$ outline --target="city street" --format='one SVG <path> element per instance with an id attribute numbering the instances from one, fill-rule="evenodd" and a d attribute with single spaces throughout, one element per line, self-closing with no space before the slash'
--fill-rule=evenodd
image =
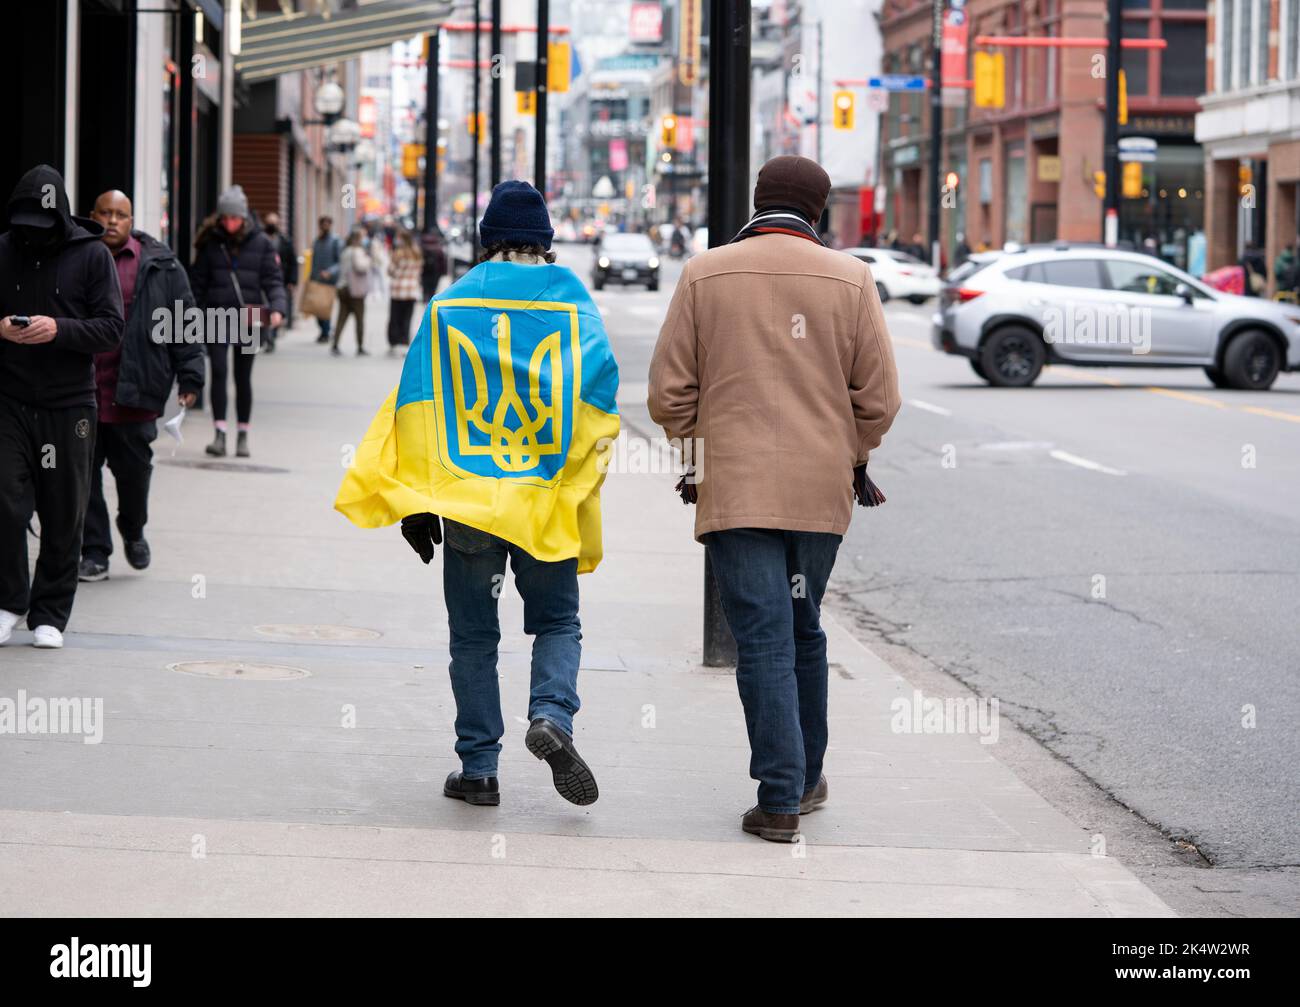
<path id="1" fill-rule="evenodd" d="M 603 799 L 590 810 L 566 807 L 519 741 L 528 661 L 517 598 L 504 591 L 502 675 L 507 714 L 501 809 L 471 809 L 438 795 L 439 780 L 454 763 L 439 562 L 424 569 L 393 530 L 359 532 L 329 509 L 345 456 L 399 370 L 399 360 L 328 358 L 302 325 L 257 366 L 258 420 L 251 461 L 203 459 L 204 417 L 191 416 L 178 452 L 159 440 L 152 533 L 156 562 L 144 575 L 117 561 L 107 582 L 82 586 L 64 652 L 5 648 L 6 687 L 37 695 L 104 697 L 103 743 L 39 736 L 0 739 L 16 771 L 0 780 L 0 900 L 53 913 L 518 913 L 556 909 L 586 913 L 1105 914 L 1279 914 L 1294 911 L 1294 871 L 1277 870 L 1296 847 L 1285 766 L 1295 737 L 1275 717 L 1295 702 L 1283 675 L 1295 646 L 1283 623 L 1296 569 L 1279 482 L 1296 479 L 1285 420 L 1236 408 L 1252 402 L 1283 414 L 1296 384 L 1257 398 L 1203 392 L 1194 374 L 1143 377 L 1226 403 L 1222 410 L 1146 392 L 1054 375 L 1028 392 L 977 388 L 961 362 L 926 347 L 924 309 L 888 307 L 908 404 L 872 471 L 891 499 L 883 509 L 858 512 L 831 584 L 831 806 L 808 821 L 805 858 L 742 836 L 735 823 L 750 794 L 743 724 L 731 672 L 699 669 L 701 553 L 667 474 L 611 474 L 605 490 L 606 564 L 582 583 L 585 637 L 578 741 L 601 775 Z M 644 405 L 647 360 L 681 264 L 668 260 L 660 292 L 616 288 L 597 293 L 622 369 L 620 408 L 629 437 L 654 436 Z M 950 675 L 1003 704 L 1002 736 L 991 746 L 968 735 L 901 736 L 889 721 L 893 697 L 963 694 Z M 1228 442 L 1202 414 L 1254 439 L 1263 461 L 1247 531 L 1225 536 L 1225 503 L 1248 497 L 1224 460 L 1217 494 L 1196 491 L 1214 467 L 1174 453 Z M 1197 843 L 1216 870 L 1117 811 L 1111 796 L 1172 836 Z M 1148 431 L 1104 417 L 1119 395 L 1150 406 Z M 1276 577 L 1269 610 L 1240 603 L 1240 579 Z M 1110 531 L 1076 556 L 1060 543 L 1059 529 L 1078 524 Z M 1115 476 L 1052 459 L 1056 447 L 1126 473 Z M 1257 705 L 1259 728 L 1233 736 L 1244 703 Z M 559 256 L 583 275 L 591 252 L 570 244 Z M 372 297 L 371 350 L 382 342 L 383 301 Z M 1008 718 L 1096 783 L 1078 780 Z M 1072 410 L 1073 422 L 1030 407 L 1031 398 Z M 1089 599 L 1092 574 L 1107 574 L 1107 599 Z M 1213 557 L 1190 556 L 1217 529 Z M 947 443 L 957 446 L 957 468 L 939 465 Z M 1181 590 L 1151 586 L 1176 572 Z"/>

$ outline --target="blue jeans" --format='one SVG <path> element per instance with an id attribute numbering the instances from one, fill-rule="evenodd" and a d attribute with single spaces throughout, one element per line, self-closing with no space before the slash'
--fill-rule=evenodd
<path id="1" fill-rule="evenodd" d="M 450 676 L 457 709 L 455 746 L 466 779 L 479 779 L 495 776 L 504 728 L 498 683 L 497 652 L 500 636 L 497 602 L 508 558 L 517 588 L 524 603 L 524 629 L 533 639 L 528 719 L 545 718 L 571 735 L 573 718 L 580 706 L 576 685 L 581 650 L 577 558 L 558 562 L 540 562 L 518 546 L 471 527 L 444 518 L 444 592 L 450 627 Z"/>
<path id="2" fill-rule="evenodd" d="M 842 537 L 835 534 L 743 528 L 708 533 L 703 538 L 718 585 L 722 606 L 738 650 L 737 684 L 744 709 L 751 751 L 750 776 L 758 782 L 758 805 L 763 811 L 780 814 L 797 814 L 802 795 L 817 784 L 821 774 L 828 736 L 827 715 L 828 671 L 825 634 L 820 625 L 820 606 Z"/>

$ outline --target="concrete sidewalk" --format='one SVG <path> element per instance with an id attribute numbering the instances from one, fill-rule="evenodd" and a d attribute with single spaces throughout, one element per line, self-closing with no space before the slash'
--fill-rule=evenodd
<path id="1" fill-rule="evenodd" d="M 395 530 L 357 531 L 330 508 L 345 456 L 400 373 L 400 360 L 329 358 L 304 325 L 257 365 L 252 459 L 202 468 L 207 418 L 194 415 L 175 459 L 160 439 L 149 530 L 155 566 L 140 575 L 115 554 L 109 581 L 81 587 L 64 651 L 35 652 L 22 631 L 0 653 L 0 697 L 102 697 L 105 723 L 100 745 L 69 735 L 0 735 L 0 906 L 8 914 L 314 914 L 1171 915 L 1169 908 L 1114 859 L 1090 855 L 1090 837 L 1017 779 L 974 734 L 904 734 L 891 730 L 891 703 L 914 689 L 832 620 L 830 804 L 805 820 L 804 842 L 791 848 L 741 834 L 738 817 L 754 802 L 743 719 L 732 674 L 699 668 L 702 550 L 691 538 L 692 512 L 674 496 L 671 475 L 613 474 L 604 493 L 606 562 L 583 582 L 584 658 L 575 738 L 601 783 L 601 801 L 581 810 L 555 795 L 546 769 L 523 748 L 528 682 L 528 645 L 514 588 L 502 591 L 502 690 L 506 720 L 499 809 L 474 808 L 441 797 L 441 779 L 456 766 L 440 563 L 423 567 Z M 649 433 L 640 374 L 627 374 L 621 399 L 629 435 Z M 204 676 L 171 669 L 186 662 L 243 662 Z"/>

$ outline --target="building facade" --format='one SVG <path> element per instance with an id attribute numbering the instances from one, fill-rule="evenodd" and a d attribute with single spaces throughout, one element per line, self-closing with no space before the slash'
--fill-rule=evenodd
<path id="1" fill-rule="evenodd" d="M 960 233 L 971 247 L 1001 247 L 1008 242 L 1101 241 L 1103 207 L 1094 176 L 1104 169 L 1106 54 L 1104 48 L 1007 47 L 998 48 L 1005 58 L 1005 103 L 999 108 L 974 108 L 970 91 L 944 109 L 941 172 L 956 179 L 956 189 L 945 193 L 940 225 L 944 251 L 950 255 Z M 1120 136 L 1155 139 L 1156 159 L 1141 166 L 1141 185 L 1125 189 L 1120 208 L 1120 240 L 1151 250 L 1177 265 L 1188 265 L 1188 250 L 1205 221 L 1204 173 L 1193 124 L 1204 82 L 1199 55 L 1206 50 L 1206 10 L 1204 0 L 1124 0 L 1122 36 L 1165 39 L 1166 49 L 1125 50 L 1122 63 L 1127 85 L 1128 122 L 1120 127 Z M 886 186 L 885 227 L 906 240 L 925 234 L 930 196 L 930 111 L 927 91 L 891 93 L 882 124 L 882 180 Z M 970 53 L 978 36 L 1105 38 L 1107 33 L 1106 0 L 971 0 L 965 5 Z M 886 0 L 882 17 L 886 73 L 931 76 L 932 5 L 926 0 Z"/>
<path id="2" fill-rule="evenodd" d="M 1211 0 L 1205 93 L 1201 99 L 1203 110 L 1196 117 L 1196 137 L 1203 146 L 1207 204 L 1206 237 L 1208 270 L 1236 263 L 1250 250 L 1261 248 L 1269 268 L 1269 292 L 1276 290 L 1272 266 L 1280 249 L 1295 242 L 1300 229 L 1300 0 Z"/>

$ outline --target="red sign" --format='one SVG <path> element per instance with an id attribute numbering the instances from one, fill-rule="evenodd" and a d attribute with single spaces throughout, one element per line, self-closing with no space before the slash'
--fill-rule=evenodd
<path id="1" fill-rule="evenodd" d="M 967 80 L 967 59 L 968 25 L 965 10 L 949 9 L 945 14 L 941 37 L 941 82 L 945 84 Z"/>
<path id="2" fill-rule="evenodd" d="M 662 32 L 663 14 L 661 4 L 657 2 L 633 2 L 630 9 L 629 40 L 634 43 L 646 43 L 657 44 L 662 41 Z"/>

